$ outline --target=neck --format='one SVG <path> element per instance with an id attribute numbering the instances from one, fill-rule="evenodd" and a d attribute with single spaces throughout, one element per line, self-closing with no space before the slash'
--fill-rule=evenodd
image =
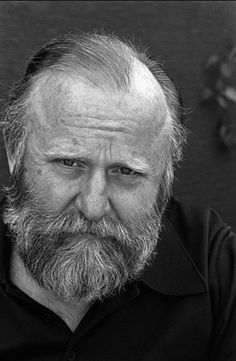
<path id="1" fill-rule="evenodd" d="M 60 300 L 53 294 L 40 286 L 28 273 L 25 268 L 22 261 L 18 255 L 14 251 L 11 258 L 10 273 L 10 278 L 13 284 L 15 284 L 17 287 L 31 298 L 49 309 L 55 313 L 65 322 L 72 332 L 74 331 L 85 315 L 88 310 L 90 305 L 82 300 L 70 302 L 63 302 L 60 298 Z"/>

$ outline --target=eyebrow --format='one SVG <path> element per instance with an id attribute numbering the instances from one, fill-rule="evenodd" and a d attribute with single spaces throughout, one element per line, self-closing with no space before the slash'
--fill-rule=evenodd
<path id="1" fill-rule="evenodd" d="M 127 166 L 135 170 L 146 173 L 146 172 L 150 172 L 150 166 L 144 161 L 140 159 L 128 157 L 128 158 L 125 163 L 127 164 Z"/>

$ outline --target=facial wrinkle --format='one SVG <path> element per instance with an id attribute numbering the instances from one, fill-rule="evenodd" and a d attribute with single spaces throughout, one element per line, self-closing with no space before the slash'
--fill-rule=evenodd
<path id="1" fill-rule="evenodd" d="M 68 114 L 65 115 L 67 116 L 60 119 L 63 124 L 64 125 L 68 125 L 72 127 L 81 127 L 81 123 L 83 128 L 90 129 L 106 130 L 110 131 L 123 132 L 127 134 L 132 133 L 132 129 L 128 126 L 127 127 L 127 119 L 133 125 L 133 124 L 136 120 L 135 115 L 132 120 L 131 116 L 130 118 L 129 116 L 126 120 L 125 117 L 119 118 L 112 118 L 105 115 L 100 117 L 101 116 L 93 116 L 81 114 L 76 115 L 72 116 L 69 116 L 69 120 L 67 117 Z M 88 124 L 90 120 L 92 120 L 92 124 L 88 125 L 84 125 L 84 121 L 85 119 Z"/>
<path id="2" fill-rule="evenodd" d="M 95 126 L 89 125 L 91 126 L 84 126 L 81 128 L 86 129 L 94 129 L 100 131 L 104 131 L 120 133 L 131 134 L 131 132 L 126 129 L 128 128 L 122 127 L 116 127 L 118 128 L 107 126 Z"/>
<path id="3" fill-rule="evenodd" d="M 103 147 L 104 149 L 104 145 L 102 148 L 102 145 L 103 144 L 99 143 L 98 148 L 98 158 L 99 160 L 101 158 L 102 150 Z"/>
<path id="4" fill-rule="evenodd" d="M 112 154 L 112 143 L 110 140 L 110 147 L 109 148 L 111 161 L 113 159 Z"/>
<path id="5" fill-rule="evenodd" d="M 114 141 L 111 137 L 110 139 L 108 138 L 104 144 L 104 141 L 102 141 L 98 146 L 98 158 L 105 161 L 106 163 L 106 160 L 110 160 L 108 161 L 111 162 L 113 158 L 113 151 L 112 149 L 113 145 L 113 141 Z"/>

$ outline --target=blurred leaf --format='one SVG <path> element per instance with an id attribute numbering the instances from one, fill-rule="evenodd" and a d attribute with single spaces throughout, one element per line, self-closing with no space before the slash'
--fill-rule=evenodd
<path id="1" fill-rule="evenodd" d="M 236 89 L 233 87 L 229 86 L 227 87 L 226 87 L 223 93 L 224 96 L 228 99 L 234 102 L 236 102 Z"/>
<path id="2" fill-rule="evenodd" d="M 227 133 L 227 129 L 226 125 L 223 124 L 223 126 L 222 124 L 219 130 L 219 133 L 222 139 L 224 139 Z"/>
<path id="3" fill-rule="evenodd" d="M 202 91 L 201 95 L 201 99 L 202 103 L 204 101 L 210 100 L 208 99 L 212 98 L 213 94 L 213 92 L 210 88 L 206 88 Z"/>
<path id="4" fill-rule="evenodd" d="M 236 134 L 235 134 L 224 124 L 222 124 L 219 130 L 219 134 L 221 139 L 226 146 L 229 147 L 236 146 Z"/>
<path id="5" fill-rule="evenodd" d="M 202 92 L 200 96 L 202 102 L 210 100 L 216 100 L 218 107 L 218 111 L 221 116 L 221 125 L 219 129 L 219 135 L 223 143 L 228 147 L 236 146 L 236 132 L 233 126 L 231 126 L 230 114 L 228 113 L 229 109 L 232 105 L 231 101 L 232 102 L 236 103 L 236 86 L 227 84 L 235 81 L 234 77 L 236 68 L 236 44 L 227 55 L 226 53 L 225 56 L 221 56 L 218 54 L 214 54 L 210 55 L 205 65 L 205 69 L 208 76 L 208 85 Z"/>
<path id="6" fill-rule="evenodd" d="M 212 54 L 208 59 L 206 63 L 205 67 L 208 68 L 212 66 L 217 64 L 219 61 L 219 56 L 216 54 Z"/>
<path id="7" fill-rule="evenodd" d="M 224 109 L 228 108 L 228 105 L 225 99 L 221 96 L 217 96 L 217 101 L 220 107 L 224 108 Z"/>
<path id="8" fill-rule="evenodd" d="M 222 75 L 226 77 L 230 77 L 232 74 L 234 70 L 234 68 L 233 64 L 225 62 L 226 63 L 222 63 L 220 67 L 220 71 Z"/>

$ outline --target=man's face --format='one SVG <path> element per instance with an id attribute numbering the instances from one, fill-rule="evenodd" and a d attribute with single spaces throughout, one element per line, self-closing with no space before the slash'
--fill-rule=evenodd
<path id="1" fill-rule="evenodd" d="M 137 76 L 129 92 L 116 94 L 89 85 L 77 78 L 59 73 L 44 77 L 33 92 L 31 113 L 32 127 L 28 138 L 24 161 L 24 180 L 27 193 L 31 195 L 22 207 L 23 211 L 18 215 L 19 223 L 17 233 L 23 233 L 17 243 L 26 267 L 39 283 L 67 300 L 84 296 L 90 301 L 112 293 L 114 289 L 119 289 L 127 281 L 137 276 L 148 260 L 156 245 L 160 224 L 160 216 L 155 205 L 165 163 L 165 141 L 164 123 L 166 119 L 166 103 L 160 89 L 146 74 Z"/>
<path id="2" fill-rule="evenodd" d="M 166 115 L 163 104 L 159 104 L 155 97 L 147 98 L 133 90 L 126 94 L 115 95 L 84 84 L 79 80 L 56 74 L 39 87 L 34 94 L 32 115 L 35 120 L 28 141 L 24 161 L 24 166 L 26 173 L 26 179 L 35 187 L 52 211 L 60 211 L 69 208 L 75 208 L 82 212 L 87 219 L 96 221 L 105 215 L 127 223 L 130 217 L 144 207 L 148 208 L 153 205 L 156 199 L 164 165 L 165 141 L 162 136 L 163 123 Z"/>

